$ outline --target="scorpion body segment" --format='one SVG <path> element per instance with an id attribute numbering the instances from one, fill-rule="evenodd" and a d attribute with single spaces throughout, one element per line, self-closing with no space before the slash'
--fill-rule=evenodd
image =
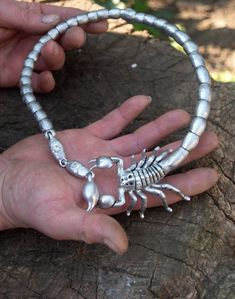
<path id="1" fill-rule="evenodd" d="M 165 183 L 161 184 L 160 182 L 166 175 L 164 168 L 160 163 L 166 159 L 167 159 L 172 150 L 166 150 L 158 154 L 160 149 L 159 146 L 153 150 L 151 155 L 147 157 L 146 150 L 142 150 L 141 158 L 138 163 L 135 156 L 131 156 L 131 165 L 124 170 L 123 161 L 120 157 L 100 157 L 90 162 L 96 163 L 90 168 L 110 168 L 114 162 L 117 166 L 117 173 L 119 178 L 118 199 L 114 202 L 114 197 L 105 195 L 98 200 L 98 203 L 101 208 L 118 207 L 123 206 L 126 202 L 125 193 L 128 193 L 131 200 L 130 204 L 127 210 L 127 215 L 130 215 L 132 210 L 134 209 L 138 201 L 138 197 L 141 201 L 141 205 L 140 214 L 141 218 L 144 218 L 144 213 L 147 206 L 147 195 L 144 193 L 149 193 L 159 198 L 163 206 L 168 212 L 172 211 L 167 202 L 166 196 L 163 190 L 168 190 L 176 193 L 184 199 L 189 200 L 191 199 L 174 186 Z"/>

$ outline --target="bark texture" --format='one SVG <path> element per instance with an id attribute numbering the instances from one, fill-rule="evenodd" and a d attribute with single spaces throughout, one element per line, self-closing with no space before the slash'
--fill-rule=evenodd
<path id="1" fill-rule="evenodd" d="M 174 211 L 170 215 L 160 208 L 150 209 L 146 214 L 146 219 L 141 220 L 136 212 L 128 219 L 124 214 L 117 217 L 128 233 L 130 244 L 128 252 L 123 256 L 119 257 L 101 245 L 87 245 L 82 243 L 65 241 L 54 241 L 32 230 L 19 230 L 0 232 L 0 298 L 77 298 L 121 299 L 128 298 L 163 299 L 174 298 L 233 299 L 235 292 L 235 265 L 234 261 L 235 237 L 235 197 L 234 193 L 235 175 L 234 151 L 235 147 L 235 104 L 234 100 L 235 84 L 215 84 L 211 115 L 208 127 L 219 135 L 220 147 L 209 156 L 187 167 L 194 167 L 200 165 L 215 167 L 220 174 L 220 180 L 217 186 L 208 192 L 196 197 L 189 203 L 180 203 L 174 206 Z M 153 99 L 152 106 L 134 122 L 126 131 L 130 131 L 169 110 L 183 107 L 192 114 L 196 104 L 197 84 L 191 65 L 186 56 L 172 48 L 168 43 L 152 40 L 146 35 L 130 34 L 130 25 L 121 25 L 115 27 L 114 23 L 112 32 L 98 36 L 90 36 L 86 45 L 82 50 L 68 53 L 65 68 L 56 74 L 57 84 L 55 91 L 48 95 L 39 96 L 41 103 L 53 121 L 57 130 L 83 126 L 99 118 L 132 95 L 141 94 L 151 95 Z M 36 125 L 21 100 L 18 90 L 1 90 L 0 95 L 1 126 L 0 140 L 1 150 L 4 150 L 22 138 L 38 132 Z M 180 132 L 169 139 L 174 140 L 184 135 Z"/>

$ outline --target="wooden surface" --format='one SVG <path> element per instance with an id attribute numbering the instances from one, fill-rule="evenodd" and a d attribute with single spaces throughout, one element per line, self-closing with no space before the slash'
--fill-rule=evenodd
<path id="1" fill-rule="evenodd" d="M 216 167 L 220 174 L 220 180 L 217 186 L 208 192 L 196 197 L 189 203 L 182 202 L 174 206 L 174 212 L 170 215 L 159 208 L 148 210 L 145 220 L 141 220 L 136 212 L 128 219 L 124 214 L 116 217 L 127 231 L 130 243 L 129 251 L 123 256 L 117 256 L 102 245 L 87 245 L 83 243 L 66 241 L 54 241 L 32 230 L 15 230 L 0 233 L 0 298 L 55 298 L 59 299 L 86 298 L 110 299 L 139 298 L 151 299 L 180 298 L 233 299 L 235 295 L 235 265 L 234 261 L 235 237 L 235 197 L 234 193 L 235 169 L 234 153 L 235 145 L 235 104 L 234 100 L 235 84 L 214 84 L 214 96 L 209 124 L 209 128 L 218 133 L 220 140 L 220 147 L 209 156 L 187 167 L 206 166 Z M 57 87 L 51 94 L 40 96 L 40 100 L 58 130 L 67 128 L 83 126 L 99 118 L 130 96 L 137 94 L 146 94 L 154 97 L 151 107 L 134 122 L 126 131 L 130 131 L 169 110 L 177 107 L 184 108 L 191 113 L 195 108 L 197 84 L 190 63 L 186 57 L 164 42 L 155 41 L 143 35 L 134 36 L 123 34 L 130 31 L 129 25 L 114 29 L 111 33 L 89 37 L 86 45 L 81 52 L 75 51 L 68 53 L 65 68 L 56 74 Z M 4 150 L 22 138 L 38 132 L 34 121 L 22 102 L 18 90 L 1 90 L 0 95 L 0 147 Z M 179 132 L 169 139 L 175 140 L 184 134 Z M 137 68 L 132 68 L 132 64 L 137 64 Z"/>

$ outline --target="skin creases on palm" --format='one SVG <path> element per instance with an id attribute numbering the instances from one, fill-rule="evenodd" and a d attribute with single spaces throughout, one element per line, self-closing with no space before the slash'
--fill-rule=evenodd
<path id="1" fill-rule="evenodd" d="M 127 237 L 120 225 L 108 215 L 120 213 L 126 210 L 127 206 L 104 210 L 96 208 L 92 214 L 85 211 L 86 205 L 81 195 L 81 191 L 84 181 L 72 176 L 64 169 L 58 166 L 56 162 L 49 153 L 47 141 L 42 135 L 37 135 L 21 141 L 13 146 L 3 153 L 3 158 L 8 161 L 10 166 L 6 170 L 2 201 L 5 215 L 12 227 L 32 227 L 56 239 L 69 239 L 82 240 L 89 243 L 94 242 L 104 243 L 120 254 L 127 249 Z M 80 161 L 85 164 L 90 160 L 100 156 L 118 156 L 124 160 L 125 167 L 130 166 L 130 156 L 135 153 L 138 158 L 143 148 L 151 149 L 164 138 L 178 129 L 188 124 L 190 119 L 187 113 L 181 109 L 168 112 L 157 119 L 152 121 L 130 134 L 117 137 L 122 130 L 139 114 L 150 104 L 149 97 L 143 96 L 136 96 L 126 101 L 118 108 L 107 115 L 102 119 L 82 129 L 72 129 L 57 133 L 58 138 L 63 144 L 69 158 Z M 217 175 L 214 170 L 207 168 L 199 168 L 180 174 L 168 176 L 165 180 L 178 187 L 189 196 L 203 192 L 216 183 Z M 117 196 L 117 182 L 116 167 L 96 172 L 95 180 L 99 188 L 100 194 L 111 194 Z M 208 132 L 202 137 L 197 148 L 192 152 L 185 163 L 200 158 L 215 148 L 218 142 L 215 134 Z M 155 206 L 162 204 L 155 196 L 148 196 L 148 206 Z M 176 202 L 181 198 L 172 193 L 167 194 L 169 204 Z M 177 148 L 180 141 L 169 144 L 166 148 Z M 156 136 L 151 133 L 156 130 Z M 136 209 L 140 207 L 138 202 Z"/>

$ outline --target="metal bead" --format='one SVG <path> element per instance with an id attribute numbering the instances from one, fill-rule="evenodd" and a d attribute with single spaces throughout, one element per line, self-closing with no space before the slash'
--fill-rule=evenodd
<path id="1" fill-rule="evenodd" d="M 155 27 L 163 29 L 161 28 L 165 28 L 164 27 L 167 22 L 166 20 L 162 19 L 155 18 L 155 20 L 153 24 Z"/>
<path id="2" fill-rule="evenodd" d="M 120 18 L 121 10 L 117 8 L 113 9 L 112 8 L 109 12 L 109 17 L 113 19 L 117 19 Z"/>
<path id="3" fill-rule="evenodd" d="M 76 17 L 73 17 L 69 19 L 65 22 L 67 23 L 69 27 L 73 27 L 78 25 L 78 21 Z"/>
<path id="4" fill-rule="evenodd" d="M 99 193 L 98 189 L 96 185 L 93 181 L 88 181 L 84 186 L 82 192 L 83 196 L 86 201 L 88 205 L 88 207 L 86 211 L 92 211 L 93 209 L 96 205 L 98 201 L 99 197 Z"/>
<path id="5" fill-rule="evenodd" d="M 36 43 L 33 49 L 35 51 L 39 53 L 40 53 L 44 45 L 45 44 L 40 43 L 39 41 L 37 44 Z"/>
<path id="6" fill-rule="evenodd" d="M 106 9 L 100 9 L 102 10 L 98 10 L 97 13 L 99 19 L 101 20 L 102 19 L 106 19 L 104 20 L 108 19 L 109 15 L 109 11 Z"/>
<path id="7" fill-rule="evenodd" d="M 36 62 L 39 56 L 39 52 L 33 50 L 33 51 L 29 53 L 28 58 L 32 59 L 35 63 Z"/>
<path id="8" fill-rule="evenodd" d="M 53 125 L 49 119 L 47 118 L 45 119 L 44 119 L 39 122 L 39 126 L 42 132 L 45 132 L 49 130 L 53 130 Z"/>
<path id="9" fill-rule="evenodd" d="M 80 162 L 78 161 L 68 161 L 66 165 L 66 170 L 67 168 L 68 172 L 75 176 L 82 178 L 86 177 L 90 172 L 91 171 Z"/>
<path id="10" fill-rule="evenodd" d="M 204 100 L 210 102 L 211 102 L 212 97 L 212 93 L 210 85 L 206 84 L 201 84 L 199 88 L 199 99 Z"/>
<path id="11" fill-rule="evenodd" d="M 205 63 L 203 58 L 199 53 L 195 52 L 191 54 L 189 55 L 191 56 L 189 56 L 193 65 L 195 69 L 201 66 L 205 66 Z"/>
<path id="12" fill-rule="evenodd" d="M 204 67 L 198 67 L 196 70 L 197 77 L 200 84 L 204 84 L 203 83 L 207 84 L 211 84 L 211 79 L 209 74 L 206 68 Z"/>
<path id="13" fill-rule="evenodd" d="M 41 37 L 38 42 L 44 45 L 49 41 L 51 40 L 51 37 L 49 35 L 45 35 Z"/>
<path id="14" fill-rule="evenodd" d="M 153 25 L 154 22 L 156 18 L 154 16 L 150 15 L 148 15 L 146 14 L 144 18 L 144 23 L 148 25 Z"/>
<path id="15" fill-rule="evenodd" d="M 27 93 L 29 94 L 25 94 L 23 97 L 23 102 L 28 105 L 28 104 L 32 102 L 36 102 L 36 98 L 35 97 L 32 93 Z"/>
<path id="16" fill-rule="evenodd" d="M 98 15 L 96 11 L 92 11 L 88 13 L 88 16 L 89 22 L 96 22 L 98 19 Z"/>
<path id="17" fill-rule="evenodd" d="M 95 162 L 95 167 L 102 169 L 107 169 L 112 167 L 113 166 L 113 162 L 110 157 L 102 156 L 98 158 L 97 158 Z"/>
<path id="18" fill-rule="evenodd" d="M 164 30 L 166 34 L 173 37 L 175 33 L 178 29 L 175 25 L 169 24 L 171 23 L 166 22 L 163 26 L 163 30 Z"/>
<path id="19" fill-rule="evenodd" d="M 195 134 L 199 136 L 201 136 L 204 131 L 205 131 L 206 125 L 206 120 L 200 117 L 195 117 L 190 126 L 190 131 Z"/>
<path id="20" fill-rule="evenodd" d="M 183 45 L 184 43 L 190 39 L 188 35 L 186 33 L 179 30 L 176 30 L 173 36 L 174 39 L 178 44 Z"/>
<path id="21" fill-rule="evenodd" d="M 65 33 L 68 29 L 69 27 L 67 23 L 65 22 L 63 22 L 59 24 L 56 26 L 56 28 L 59 32 L 61 34 Z"/>
<path id="22" fill-rule="evenodd" d="M 129 21 L 131 21 L 135 19 L 136 12 L 133 10 L 129 8 L 127 9 L 121 10 L 120 13 L 120 17 L 121 17 L 126 20 Z"/>
<path id="23" fill-rule="evenodd" d="M 210 104 L 209 102 L 204 100 L 200 100 L 198 103 L 196 110 L 196 116 L 203 117 L 201 118 L 207 119 L 209 115 L 210 109 Z"/>
<path id="24" fill-rule="evenodd" d="M 198 50 L 198 48 L 196 44 L 190 40 L 186 41 L 183 46 L 183 47 L 186 53 L 189 55 L 194 52 L 197 52 Z"/>
<path id="25" fill-rule="evenodd" d="M 24 67 L 21 73 L 21 76 L 26 76 L 31 77 L 33 72 L 33 69 L 28 67 Z"/>
<path id="26" fill-rule="evenodd" d="M 135 17 L 135 21 L 139 23 L 144 23 L 144 19 L 146 15 L 145 13 L 137 13 Z"/>
<path id="27" fill-rule="evenodd" d="M 184 139 L 183 140 L 182 144 L 181 146 L 185 149 L 189 151 L 190 151 L 196 147 L 198 145 L 199 141 L 199 136 L 198 136 L 195 134 L 191 132 L 188 132 Z"/>
<path id="28" fill-rule="evenodd" d="M 185 148 L 179 147 L 179 148 L 168 156 L 167 159 L 163 159 L 159 164 L 164 170 L 164 174 L 166 175 L 168 173 L 172 170 L 176 168 L 176 166 L 177 166 L 188 156 L 189 152 Z"/>
<path id="29" fill-rule="evenodd" d="M 41 110 L 36 111 L 34 115 L 35 119 L 39 122 L 44 119 L 47 118 L 47 114 L 41 109 Z"/>
<path id="30" fill-rule="evenodd" d="M 114 205 L 115 201 L 115 198 L 111 195 L 101 195 L 98 201 L 98 206 L 101 208 L 105 209 L 110 208 Z"/>
<path id="31" fill-rule="evenodd" d="M 31 85 L 31 80 L 32 82 L 31 77 L 25 76 L 21 76 L 20 81 L 19 81 L 21 86 L 30 85 Z"/>
<path id="32" fill-rule="evenodd" d="M 41 105 L 35 100 L 36 101 L 29 102 L 27 106 L 31 113 L 32 111 L 33 115 L 34 113 L 42 109 Z"/>
<path id="33" fill-rule="evenodd" d="M 52 137 L 49 141 L 49 147 L 52 154 L 55 158 L 56 159 L 59 161 L 66 160 L 66 158 L 63 146 L 61 142 L 55 137 Z"/>
<path id="34" fill-rule="evenodd" d="M 51 39 L 55 40 L 56 39 L 60 36 L 60 32 L 56 29 L 58 28 L 54 28 L 50 30 L 50 32 L 49 30 L 47 34 L 51 37 Z"/>
<path id="35" fill-rule="evenodd" d="M 29 85 L 25 85 L 21 87 L 20 92 L 21 90 L 21 95 L 24 96 L 27 94 L 31 94 L 32 96 L 33 92 L 32 87 Z"/>
<path id="36" fill-rule="evenodd" d="M 34 67 L 35 61 L 33 59 L 29 58 L 27 58 L 24 63 L 24 67 L 30 68 L 33 69 Z"/>
<path id="37" fill-rule="evenodd" d="M 77 16 L 77 20 L 78 24 L 85 24 L 89 22 L 89 20 L 87 14 L 82 14 Z"/>

